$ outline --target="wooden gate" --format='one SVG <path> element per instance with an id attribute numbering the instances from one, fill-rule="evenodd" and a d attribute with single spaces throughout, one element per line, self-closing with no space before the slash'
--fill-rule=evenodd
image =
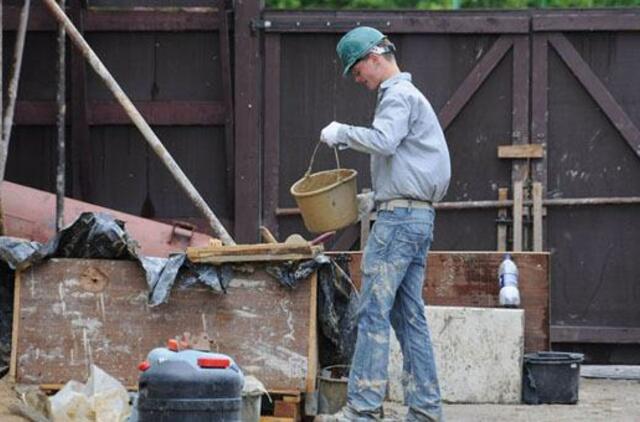
<path id="1" fill-rule="evenodd" d="M 593 344 L 614 343 L 627 345 L 615 352 L 608 352 L 603 357 L 610 361 L 631 361 L 638 350 L 629 346 L 640 343 L 640 262 L 637 258 L 640 251 L 640 161 L 640 105 L 638 98 L 640 51 L 640 17 L 637 12 L 566 13 L 534 15 L 532 19 L 533 60 L 532 119 L 534 140 L 547 145 L 547 153 L 536 167 L 535 177 L 544 184 L 548 206 L 546 238 L 548 250 L 552 251 L 551 268 L 551 340 L 556 343 L 582 343 L 584 348 L 595 353 L 603 348 Z"/>
<path id="2" fill-rule="evenodd" d="M 322 126 L 333 120 L 368 125 L 375 97 L 340 76 L 340 65 L 333 49 L 342 33 L 357 25 L 373 25 L 386 32 L 398 47 L 401 68 L 412 73 L 414 81 L 435 107 L 445 132 L 452 157 L 453 179 L 444 203 L 439 204 L 434 250 L 551 250 L 551 335 L 556 347 L 591 347 L 583 343 L 617 343 L 615 350 L 636 350 L 640 332 L 640 261 L 632 259 L 640 253 L 640 168 L 637 161 L 640 150 L 640 114 L 637 66 L 640 61 L 640 15 L 637 10 L 585 12 L 427 13 L 407 12 L 264 12 L 264 105 L 263 220 L 280 238 L 294 232 L 305 233 L 288 188 L 303 173 Z M 359 170 L 359 188 L 369 188 L 368 156 L 347 150 L 342 157 L 344 165 Z M 333 246 L 337 251 L 358 247 L 359 227 L 344 230 Z M 332 167 L 332 156 L 326 149 L 317 169 Z"/>

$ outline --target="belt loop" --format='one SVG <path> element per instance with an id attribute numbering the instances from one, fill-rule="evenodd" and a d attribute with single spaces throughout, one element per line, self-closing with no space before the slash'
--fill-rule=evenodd
<path id="1" fill-rule="evenodd" d="M 408 201 L 408 211 L 411 212 L 412 210 L 412 202 L 413 202 L 410 198 Z"/>

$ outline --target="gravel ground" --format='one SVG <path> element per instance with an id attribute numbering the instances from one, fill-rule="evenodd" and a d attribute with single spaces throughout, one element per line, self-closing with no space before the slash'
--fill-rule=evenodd
<path id="1" fill-rule="evenodd" d="M 507 405 L 449 404 L 444 407 L 445 420 L 452 422 L 462 422 L 471 421 L 475 422 L 490 421 L 554 422 L 577 421 L 636 422 L 640 421 L 640 380 L 630 380 L 592 379 L 581 378 L 579 389 L 579 402 L 575 405 Z M 389 421 L 401 420 L 406 408 L 388 402 L 385 406 Z"/>
<path id="2" fill-rule="evenodd" d="M 577 421 L 602 422 L 635 422 L 640 421 L 640 380 L 587 379 L 583 377 L 580 382 L 578 405 L 473 405 L 447 404 L 444 408 L 445 419 L 450 422 L 481 421 L 504 421 L 515 422 L 519 421 L 554 422 Z M 12 415 L 8 408 L 10 404 L 18 401 L 11 382 L 5 377 L 0 382 L 0 422 L 15 422 L 28 420 L 21 417 Z M 400 405 L 386 402 L 385 409 L 388 421 L 401 421 L 406 409 Z"/>

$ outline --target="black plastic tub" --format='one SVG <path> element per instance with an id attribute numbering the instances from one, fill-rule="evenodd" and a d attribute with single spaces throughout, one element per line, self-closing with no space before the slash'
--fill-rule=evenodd
<path id="1" fill-rule="evenodd" d="M 523 375 L 523 401 L 528 404 L 575 404 L 578 400 L 580 372 L 580 365 L 585 355 L 578 353 L 556 352 L 545 352 L 528 353 L 524 356 Z"/>
<path id="2" fill-rule="evenodd" d="M 155 349 L 149 355 L 139 379 L 139 390 L 136 408 L 139 422 L 167 422 L 171 421 L 198 422 L 218 421 L 223 422 L 241 422 L 243 376 L 239 368 L 228 356 L 191 350 L 174 352 L 164 349 Z"/>

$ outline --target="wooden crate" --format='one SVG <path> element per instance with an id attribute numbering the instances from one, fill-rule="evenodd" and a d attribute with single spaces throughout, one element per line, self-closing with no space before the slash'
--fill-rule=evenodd
<path id="1" fill-rule="evenodd" d="M 38 384 L 50 387 L 61 386 L 71 379 L 85 380 L 92 361 L 131 389 L 137 384 L 137 365 L 152 348 L 165 345 L 167 340 L 187 332 L 196 336 L 206 334 L 211 339 L 214 350 L 232 356 L 245 372 L 260 379 L 269 391 L 306 391 L 314 388 L 317 369 L 316 314 L 316 274 L 291 289 L 282 286 L 258 266 L 253 274 L 239 274 L 231 282 L 227 294 L 217 294 L 204 287 L 174 288 L 167 304 L 151 308 L 147 304 L 147 284 L 142 270 L 136 262 L 107 260 L 53 259 L 16 274 L 16 282 L 12 360 L 12 373 L 18 383 Z"/>

